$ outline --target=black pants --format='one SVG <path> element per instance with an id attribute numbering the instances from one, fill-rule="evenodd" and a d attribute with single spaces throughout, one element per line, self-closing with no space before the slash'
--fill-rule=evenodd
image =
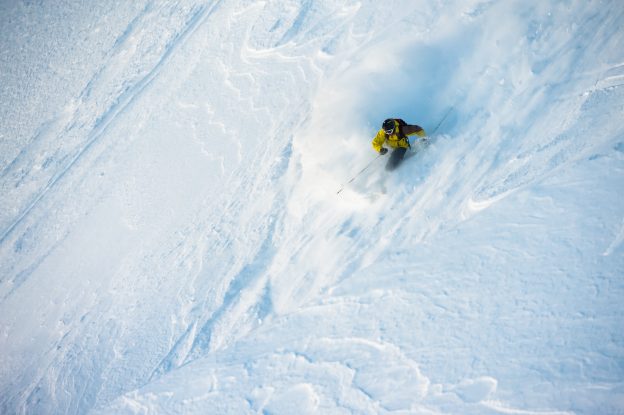
<path id="1" fill-rule="evenodd" d="M 385 168 L 387 171 L 391 171 L 397 168 L 400 164 L 404 157 L 407 150 L 408 149 L 400 147 L 393 150 L 387 163 Z"/>

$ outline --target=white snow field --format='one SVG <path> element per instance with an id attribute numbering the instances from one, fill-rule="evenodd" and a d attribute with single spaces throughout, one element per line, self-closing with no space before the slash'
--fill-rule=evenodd
<path id="1" fill-rule="evenodd" d="M 11 414 L 624 414 L 624 6 L 620 0 L 486 0 L 392 1 L 353 0 L 95 1 L 1 1 L 0 7 L 0 413 Z M 386 117 L 400 117 L 431 132 L 430 146 L 419 144 L 397 171 L 389 174 L 369 143 Z"/>

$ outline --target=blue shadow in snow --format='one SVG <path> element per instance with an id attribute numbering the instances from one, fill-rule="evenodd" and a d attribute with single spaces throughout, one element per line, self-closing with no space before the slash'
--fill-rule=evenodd
<path id="1" fill-rule="evenodd" d="M 421 125 L 426 131 L 431 132 L 445 115 L 450 107 L 455 106 L 461 98 L 462 92 L 456 89 L 456 80 L 462 60 L 471 50 L 477 36 L 470 33 L 462 32 L 433 44 L 416 43 L 408 46 L 398 52 L 400 58 L 395 66 L 370 75 L 369 80 L 358 93 L 359 99 L 357 111 L 365 117 L 364 121 L 375 128 L 381 128 L 381 124 L 384 119 L 390 117 L 403 118 L 406 122 Z M 457 125 L 462 116 L 453 110 L 436 133 L 450 133 Z M 383 59 L 383 56 L 374 56 L 369 59 Z"/>

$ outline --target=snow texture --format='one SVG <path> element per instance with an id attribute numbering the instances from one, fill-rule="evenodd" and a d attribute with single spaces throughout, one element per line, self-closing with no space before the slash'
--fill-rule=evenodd
<path id="1" fill-rule="evenodd" d="M 0 412 L 4 414 L 536 414 L 624 414 L 624 9 L 620 0 L 470 0 L 416 1 L 290 0 L 37 2 L 20 0 L 0 2 Z M 377 158 L 369 143 L 387 116 L 421 125 L 431 134 L 429 146 L 419 145 L 393 174 L 383 171 L 387 156 Z"/>

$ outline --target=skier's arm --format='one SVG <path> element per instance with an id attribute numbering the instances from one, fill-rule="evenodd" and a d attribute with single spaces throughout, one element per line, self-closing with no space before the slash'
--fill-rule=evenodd
<path id="1" fill-rule="evenodd" d="M 425 137 L 426 135 L 425 131 L 420 126 L 416 125 L 406 125 L 402 127 L 402 130 L 405 135 L 412 135 L 416 134 L 420 137 Z"/>
<path id="2" fill-rule="evenodd" d="M 385 141 L 385 134 L 383 130 L 380 130 L 375 137 L 372 142 L 372 145 L 376 152 L 380 152 L 381 149 Z"/>

